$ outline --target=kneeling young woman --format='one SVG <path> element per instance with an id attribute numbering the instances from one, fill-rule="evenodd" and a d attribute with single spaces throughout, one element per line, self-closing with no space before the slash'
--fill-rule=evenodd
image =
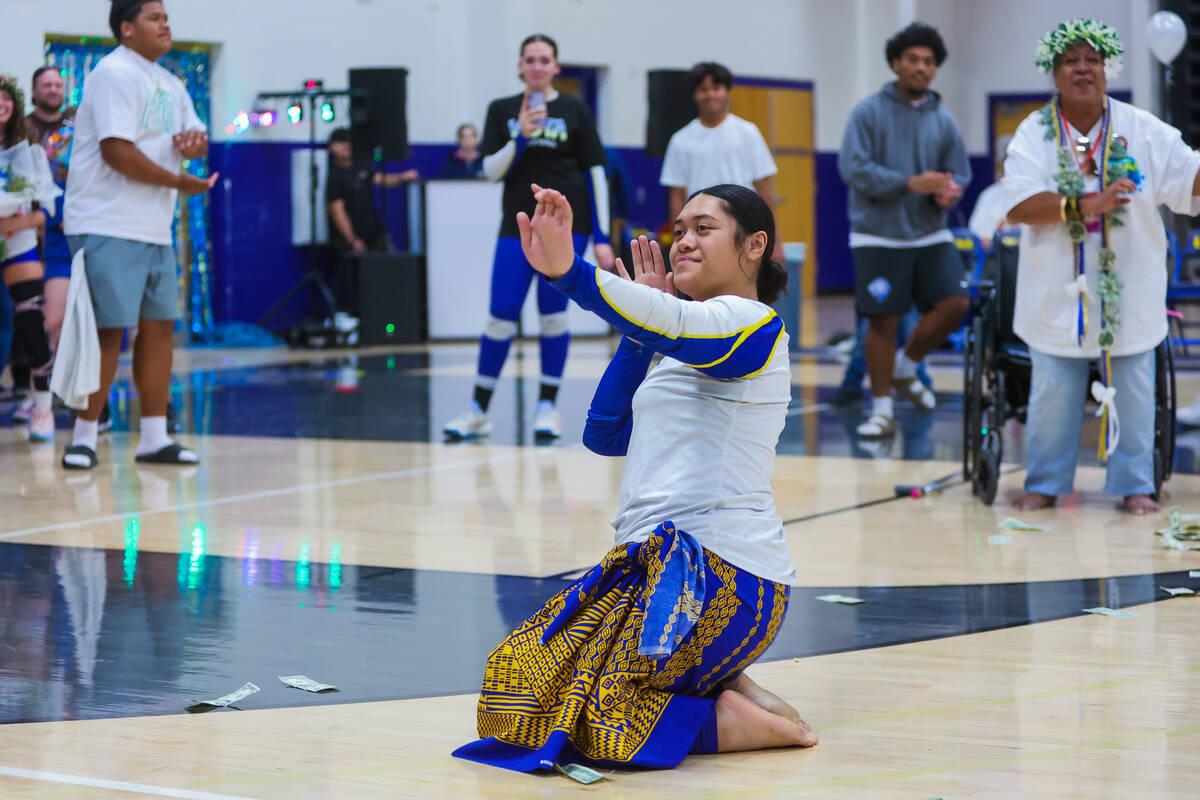
<path id="1" fill-rule="evenodd" d="M 815 745 L 818 737 L 790 706 L 743 674 L 778 634 L 795 576 L 770 484 L 778 438 L 785 423 L 791 384 L 786 331 L 770 306 L 787 281 L 783 267 L 769 259 L 775 244 L 775 222 L 765 202 L 752 190 L 726 184 L 702 190 L 690 198 L 676 221 L 669 274 L 657 244 L 643 238 L 632 243 L 634 277 L 617 261 L 620 278 L 584 262 L 571 247 L 572 209 L 561 193 L 534 185 L 536 213 L 518 215 L 521 243 L 529 263 L 564 294 L 616 326 L 625 335 L 597 389 L 589 413 L 583 442 L 599 455 L 626 456 L 614 547 L 597 566 L 525 621 L 488 658 L 478 710 L 479 740 L 454 751 L 460 757 L 521 771 L 549 769 L 562 760 L 671 769 L 690 754 Z M 654 352 L 664 357 L 650 370 Z M 679 299 L 675 287 L 695 299 Z"/>

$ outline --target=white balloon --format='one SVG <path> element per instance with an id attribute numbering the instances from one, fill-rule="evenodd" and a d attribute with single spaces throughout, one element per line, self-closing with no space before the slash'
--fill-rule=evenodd
<path id="1" fill-rule="evenodd" d="M 1159 11 L 1150 17 L 1146 26 L 1146 41 L 1153 55 L 1164 65 L 1169 65 L 1182 51 L 1187 41 L 1187 31 L 1183 20 L 1172 11 Z"/>

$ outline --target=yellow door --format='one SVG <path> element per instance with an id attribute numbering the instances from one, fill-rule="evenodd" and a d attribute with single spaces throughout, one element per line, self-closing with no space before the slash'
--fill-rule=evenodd
<path id="1" fill-rule="evenodd" d="M 815 175 L 813 89 L 800 87 L 735 84 L 731 94 L 731 112 L 756 125 L 762 133 L 774 157 L 778 170 L 775 180 L 778 236 L 785 242 L 804 242 L 807 246 L 805 267 L 802 272 L 799 290 L 802 301 L 810 302 L 815 297 L 816 281 Z M 815 346 L 815 315 L 802 309 L 801 343 L 805 346 Z"/>

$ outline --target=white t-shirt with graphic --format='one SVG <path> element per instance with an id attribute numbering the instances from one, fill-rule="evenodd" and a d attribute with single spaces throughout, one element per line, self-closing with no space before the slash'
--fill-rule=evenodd
<path id="1" fill-rule="evenodd" d="M 178 191 L 132 180 L 114 170 L 101 158 L 100 141 L 112 138 L 130 141 L 155 164 L 170 172 L 180 172 L 183 156 L 174 146 L 173 136 L 184 131 L 205 130 L 181 81 L 170 72 L 122 45 L 101 60 L 85 80 L 82 99 L 78 110 L 64 208 L 64 230 L 67 235 L 95 234 L 161 245 L 172 244 L 171 228 Z"/>
<path id="2" fill-rule="evenodd" d="M 735 184 L 753 189 L 753 182 L 776 174 L 778 170 L 762 134 L 754 124 L 731 113 L 713 129 L 705 126 L 696 118 L 674 134 L 669 141 L 659 184 L 669 187 L 683 187 L 688 196 L 697 191 L 718 184 Z"/>

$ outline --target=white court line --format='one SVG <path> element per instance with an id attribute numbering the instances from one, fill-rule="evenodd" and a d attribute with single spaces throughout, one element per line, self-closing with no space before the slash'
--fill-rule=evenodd
<path id="1" fill-rule="evenodd" d="M 828 403 L 820 403 L 815 405 L 798 407 L 789 409 L 786 416 L 789 417 L 804 415 L 828 410 L 833 407 Z"/>
<path id="2" fill-rule="evenodd" d="M 33 770 L 6 767 L 0 766 L 0 774 L 13 777 L 122 791 L 132 793 L 190 800 L 256 800 L 247 797 L 148 785 Z"/>
<path id="3" fill-rule="evenodd" d="M 503 461 L 515 460 L 531 455 L 529 450 L 511 454 L 434 466 L 387 472 L 271 490 L 200 501 L 147 510 L 142 510 L 32 528 L 0 534 L 1 540 L 39 533 L 75 528 L 99 523 L 124 520 L 191 509 L 223 505 L 361 483 L 405 477 Z"/>

